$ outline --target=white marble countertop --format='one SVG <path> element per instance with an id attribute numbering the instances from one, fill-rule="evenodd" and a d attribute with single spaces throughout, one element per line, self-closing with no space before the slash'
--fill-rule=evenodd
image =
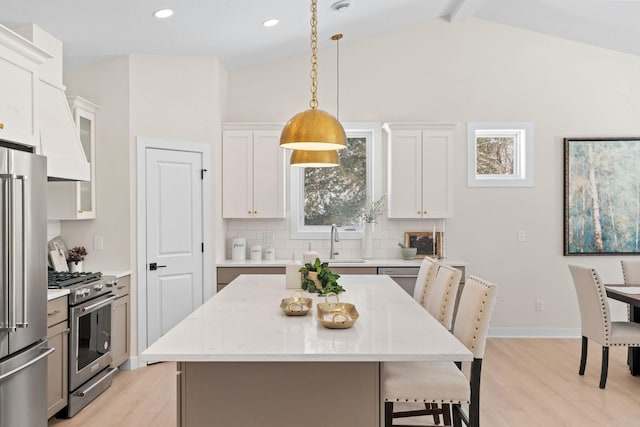
<path id="1" fill-rule="evenodd" d="M 341 284 L 347 291 L 341 295 L 341 301 L 355 304 L 360 316 L 351 329 L 326 329 L 318 321 L 315 304 L 325 300 L 313 294 L 314 306 L 307 316 L 286 316 L 279 307 L 281 299 L 290 295 L 291 289 L 285 289 L 285 275 L 241 275 L 223 290 L 209 300 L 142 353 L 142 359 L 146 361 L 243 361 L 264 362 L 297 361 L 305 362 L 378 361 L 472 361 L 472 353 L 463 345 L 388 276 L 358 275 L 341 277 Z"/>
<path id="2" fill-rule="evenodd" d="M 71 291 L 68 289 L 48 289 L 47 301 L 48 300 L 49 301 L 68 295 Z"/>
<path id="3" fill-rule="evenodd" d="M 117 278 L 121 278 L 126 276 L 130 276 L 133 272 L 130 270 L 124 270 L 120 271 L 114 270 L 109 270 L 105 271 L 102 271 L 102 274 L 106 276 L 106 275 L 111 276 L 116 276 Z"/>
<path id="4" fill-rule="evenodd" d="M 366 259 L 361 262 L 343 262 L 339 260 L 322 260 L 330 263 L 329 264 L 330 267 L 414 267 L 419 267 L 423 259 L 406 260 L 397 258 L 395 259 Z M 284 267 L 290 260 L 285 259 L 267 260 L 254 261 L 250 260 L 235 261 L 228 259 L 217 262 L 217 267 Z M 468 262 L 453 260 L 438 260 L 443 264 L 454 266 L 467 266 Z"/>

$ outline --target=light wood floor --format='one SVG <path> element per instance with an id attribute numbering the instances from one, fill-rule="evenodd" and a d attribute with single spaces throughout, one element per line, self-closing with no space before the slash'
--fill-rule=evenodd
<path id="1" fill-rule="evenodd" d="M 626 349 L 611 348 L 608 383 L 605 390 L 598 389 L 601 347 L 590 342 L 590 352 L 584 377 L 577 374 L 580 350 L 580 339 L 489 339 L 484 360 L 481 393 L 481 426 L 486 427 L 570 426 L 591 427 L 621 427 L 640 426 L 640 377 L 631 377 L 626 366 Z M 122 371 L 115 376 L 113 386 L 71 420 L 51 420 L 49 425 L 59 427 L 145 427 L 176 427 L 176 390 L 175 363 L 163 363 L 132 371 Z"/>

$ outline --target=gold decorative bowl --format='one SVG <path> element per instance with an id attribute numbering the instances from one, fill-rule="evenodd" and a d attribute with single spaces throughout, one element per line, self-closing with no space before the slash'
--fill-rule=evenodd
<path id="1" fill-rule="evenodd" d="M 318 317 L 322 325 L 327 328 L 334 329 L 344 329 L 352 327 L 360 315 L 354 305 L 349 303 L 341 303 L 337 294 L 333 293 L 330 293 L 325 296 L 325 303 L 317 303 L 317 309 Z M 329 297 L 335 296 L 336 302 L 329 302 Z"/>
<path id="2" fill-rule="evenodd" d="M 280 307 L 285 314 L 289 316 L 303 316 L 307 314 L 311 309 L 312 305 L 312 300 L 308 298 L 302 296 L 302 291 L 297 290 L 292 292 L 290 297 L 282 299 Z"/>

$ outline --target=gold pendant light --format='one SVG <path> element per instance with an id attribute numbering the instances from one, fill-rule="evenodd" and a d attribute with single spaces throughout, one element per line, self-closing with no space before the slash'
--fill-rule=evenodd
<path id="1" fill-rule="evenodd" d="M 291 157 L 290 162 L 291 166 L 302 167 L 334 167 L 339 166 L 339 159 L 338 152 L 335 150 L 318 151 L 294 150 Z"/>
<path id="2" fill-rule="evenodd" d="M 311 49 L 312 53 L 311 60 L 312 67 L 310 72 L 311 80 L 311 92 L 312 96 L 309 104 L 311 108 L 292 117 L 283 128 L 280 139 L 280 147 L 294 150 L 317 151 L 337 150 L 346 148 L 346 134 L 343 127 L 337 119 L 326 112 L 318 109 L 317 90 L 318 84 L 317 79 L 318 75 L 317 68 L 317 0 L 311 0 Z"/>

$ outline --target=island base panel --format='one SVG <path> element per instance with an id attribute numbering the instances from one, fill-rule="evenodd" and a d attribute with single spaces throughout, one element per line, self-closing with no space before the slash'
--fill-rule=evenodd
<path id="1" fill-rule="evenodd" d="M 246 426 L 279 427 L 286 425 L 303 425 L 307 427 L 345 426 L 354 427 L 364 427 L 379 426 L 379 366 L 375 362 L 181 362 L 178 365 L 178 426 L 183 427 L 210 427 Z"/>

